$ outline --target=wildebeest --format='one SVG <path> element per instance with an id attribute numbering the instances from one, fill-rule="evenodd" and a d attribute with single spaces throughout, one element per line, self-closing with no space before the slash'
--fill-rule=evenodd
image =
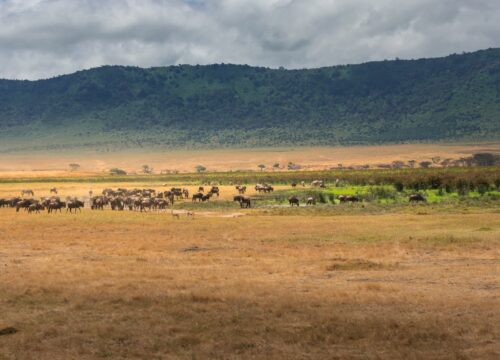
<path id="1" fill-rule="evenodd" d="M 72 213 L 74 208 L 75 212 L 75 214 L 78 209 L 81 213 L 81 208 L 85 207 L 84 206 L 84 203 L 81 201 L 77 199 L 73 199 L 67 202 L 67 208 L 66 212 L 68 212 Z"/>
<path id="2" fill-rule="evenodd" d="M 57 212 L 58 209 L 60 213 L 61 212 L 63 211 L 61 209 L 66 207 L 66 203 L 61 201 L 52 201 L 54 202 L 50 202 L 46 208 L 48 213 L 52 213 L 52 211 Z"/>
<path id="3" fill-rule="evenodd" d="M 426 198 L 421 194 L 413 194 L 409 196 L 409 202 L 427 202 Z"/>
<path id="4" fill-rule="evenodd" d="M 192 202 L 199 201 L 201 201 L 204 195 L 203 193 L 199 192 L 200 193 L 193 194 L 192 197 Z"/>
<path id="5" fill-rule="evenodd" d="M 360 200 L 361 199 L 357 196 L 347 195 L 339 195 L 338 198 L 341 203 L 349 202 L 353 203 L 355 202 L 359 202 Z"/>
<path id="6" fill-rule="evenodd" d="M 217 195 L 218 198 L 219 196 L 220 191 L 218 187 L 219 186 L 212 186 L 209 192 L 209 193 L 213 195 L 213 194 Z"/>
<path id="7" fill-rule="evenodd" d="M 57 194 L 58 194 L 57 188 L 55 187 L 51 188 L 50 191 L 51 195 L 52 193 Z"/>
<path id="8" fill-rule="evenodd" d="M 249 197 L 241 195 L 236 195 L 235 197 L 234 195 L 233 201 L 238 201 L 239 203 L 241 208 L 251 208 L 251 200 Z"/>
<path id="9" fill-rule="evenodd" d="M 38 213 L 45 208 L 44 207 L 42 204 L 38 203 L 34 203 L 30 205 L 29 205 L 28 209 L 28 213 L 30 213 L 34 212 Z"/>
<path id="10" fill-rule="evenodd" d="M 245 194 L 247 187 L 242 185 L 237 185 L 236 188 L 237 189 L 239 194 Z"/>
<path id="11" fill-rule="evenodd" d="M 205 187 L 201 186 L 198 188 L 198 192 L 204 193 L 202 192 L 204 192 L 204 188 Z"/>
<path id="12" fill-rule="evenodd" d="M 202 202 L 206 202 L 207 201 L 211 198 L 212 194 L 213 193 L 209 192 L 208 193 L 203 195 L 201 199 Z"/>
<path id="13" fill-rule="evenodd" d="M 15 206 L 16 208 L 16 212 L 20 212 L 18 211 L 22 208 L 26 210 L 27 210 L 30 205 L 36 203 L 37 201 L 33 199 L 24 199 L 17 202 L 16 202 Z"/>
<path id="14" fill-rule="evenodd" d="M 292 188 L 294 188 L 298 185 L 297 184 L 296 182 L 292 182 L 291 184 Z"/>
<path id="15" fill-rule="evenodd" d="M 117 210 L 121 211 L 124 210 L 125 204 L 123 198 L 119 197 L 115 197 L 117 198 L 113 198 L 110 202 L 111 208 L 113 210 Z"/>
<path id="16" fill-rule="evenodd" d="M 34 191 L 30 189 L 24 189 L 22 190 L 21 191 L 21 196 L 27 195 L 34 196 Z"/>
<path id="17" fill-rule="evenodd" d="M 189 198 L 189 190 L 186 188 L 185 187 L 182 191 L 184 198 L 187 199 Z"/>
<path id="18" fill-rule="evenodd" d="M 299 206 L 299 199 L 295 196 L 291 196 L 288 200 L 290 205 L 293 207 L 294 205 Z"/>
<path id="19" fill-rule="evenodd" d="M 314 197 L 311 196 L 307 198 L 307 205 L 315 205 L 316 203 L 316 201 Z"/>
<path id="20" fill-rule="evenodd" d="M 269 193 L 273 191 L 275 189 L 271 186 L 266 184 L 258 184 L 255 186 L 255 190 L 259 192 Z"/>
<path id="21" fill-rule="evenodd" d="M 311 186 L 315 187 L 319 187 L 324 188 L 325 186 L 324 181 L 322 180 L 315 180 L 311 182 Z"/>

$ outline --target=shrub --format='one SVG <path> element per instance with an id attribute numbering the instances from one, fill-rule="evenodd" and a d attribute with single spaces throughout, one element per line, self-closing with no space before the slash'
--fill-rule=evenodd
<path id="1" fill-rule="evenodd" d="M 396 181 L 394 184 L 394 188 L 395 186 L 396 191 L 401 192 L 404 190 L 404 184 L 400 181 Z"/>
<path id="2" fill-rule="evenodd" d="M 468 194 L 469 190 L 468 182 L 463 179 L 459 179 L 456 183 L 456 186 L 457 192 L 460 196 L 464 196 Z"/>

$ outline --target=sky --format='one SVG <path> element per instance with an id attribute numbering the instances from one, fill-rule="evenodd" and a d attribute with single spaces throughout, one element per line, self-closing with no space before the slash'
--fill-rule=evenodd
<path id="1" fill-rule="evenodd" d="M 269 67 L 308 68 L 397 58 L 406 59 L 442 56 L 492 47 L 500 47 L 500 0 L 219 0 L 0 0 L 0 78 L 17 79 L 41 79 L 103 65 L 129 65 L 145 67 L 185 64 L 235 63 Z"/>

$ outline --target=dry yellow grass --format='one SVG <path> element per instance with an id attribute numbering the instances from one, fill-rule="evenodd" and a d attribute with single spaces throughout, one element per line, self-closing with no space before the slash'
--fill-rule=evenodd
<path id="1" fill-rule="evenodd" d="M 349 358 L 495 359 L 499 357 L 500 315 L 499 267 L 500 217 L 493 211 L 468 214 L 327 216 L 270 216 L 257 212 L 240 218 L 202 217 L 174 219 L 167 213 L 104 212 L 86 210 L 76 215 L 31 215 L 11 209 L 0 209 L 0 328 L 11 326 L 19 330 L 16 334 L 0 336 L 0 359 L 232 359 L 241 358 L 324 359 Z M 4 185 L 1 192 L 13 191 Z"/>
<path id="2" fill-rule="evenodd" d="M 327 169 L 340 163 L 345 166 L 369 164 L 389 163 L 395 160 L 411 160 L 422 161 L 437 156 L 456 159 L 470 155 L 476 152 L 491 152 L 500 153 L 500 143 L 469 144 L 459 143 L 455 144 L 414 144 L 346 147 L 299 148 L 269 149 L 240 149 L 193 151 L 155 150 L 136 150 L 117 152 L 67 151 L 28 153 L 12 153 L 0 154 L 0 177 L 31 176 L 56 176 L 67 175 L 69 163 L 77 163 L 81 165 L 80 175 L 100 173 L 114 167 L 140 172 L 143 164 L 151 165 L 157 172 L 164 169 L 193 172 L 196 165 L 202 164 L 212 171 L 223 171 L 245 169 L 258 170 L 257 165 L 263 163 L 269 168 L 277 161 L 284 167 L 290 161 L 302 165 L 308 169 Z"/>

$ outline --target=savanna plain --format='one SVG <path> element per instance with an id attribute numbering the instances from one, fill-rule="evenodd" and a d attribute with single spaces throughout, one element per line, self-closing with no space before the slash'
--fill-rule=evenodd
<path id="1" fill-rule="evenodd" d="M 0 207 L 0 359 L 448 359 L 498 359 L 500 355 L 500 210 L 497 185 L 498 167 L 479 169 L 383 170 L 315 173 L 309 176 L 307 171 L 258 172 L 246 174 L 228 173 L 102 177 L 93 181 L 92 176 L 0 178 L 0 198 L 19 196 L 22 189 L 33 189 L 36 197 L 50 196 L 49 189 L 57 186 L 60 197 L 77 196 L 87 202 L 82 212 L 34 213 L 7 207 Z M 88 191 L 99 195 L 104 188 L 151 188 L 162 191 L 177 186 L 187 188 L 191 194 L 208 181 L 218 180 L 221 195 L 205 203 L 194 203 L 188 198 L 163 211 L 133 211 L 91 210 L 88 206 Z M 246 184 L 253 203 L 249 210 L 233 201 L 236 183 Z M 428 202 L 411 204 L 406 200 L 417 181 Z M 274 186 L 273 194 L 258 194 L 253 188 L 260 177 Z M 359 195 L 362 201 L 353 204 L 339 203 L 337 197 L 343 193 Z M 309 184 L 312 176 L 328 177 L 325 188 L 313 189 Z M 477 188 L 456 190 L 452 183 L 480 181 Z M 290 208 L 286 199 L 295 194 L 302 206 Z M 318 201 L 316 205 L 305 206 L 303 199 L 313 195 Z M 307 178 L 306 186 L 291 187 L 290 182 Z M 440 178 L 438 186 L 424 187 L 426 180 Z M 402 180 L 398 186 L 384 180 L 391 177 Z"/>

